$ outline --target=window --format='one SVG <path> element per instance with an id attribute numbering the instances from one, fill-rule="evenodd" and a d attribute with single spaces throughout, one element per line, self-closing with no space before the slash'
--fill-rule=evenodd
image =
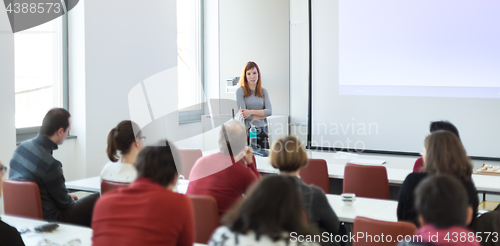
<path id="1" fill-rule="evenodd" d="M 203 44 L 203 0 L 177 0 L 177 35 L 178 57 L 178 93 L 179 123 L 186 123 L 196 121 L 200 121 L 203 110 L 200 104 L 204 101 L 203 96 Z"/>
<path id="2" fill-rule="evenodd" d="M 36 133 L 47 111 L 54 107 L 62 107 L 67 108 L 67 58 L 66 60 L 67 49 L 66 15 L 65 15 L 43 24 L 14 34 L 15 89 L 15 124 L 19 134 Z"/>

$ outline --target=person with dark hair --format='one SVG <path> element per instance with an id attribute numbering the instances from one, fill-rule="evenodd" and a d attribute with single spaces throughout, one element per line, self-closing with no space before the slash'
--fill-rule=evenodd
<path id="1" fill-rule="evenodd" d="M 17 229 L 7 224 L 0 220 L 0 246 L 25 246 L 25 245 Z M 2 190 L 3 182 L 2 182 L 4 175 L 7 170 L 7 167 L 2 165 L 1 161 L 0 164 L 0 198 L 2 195 Z"/>
<path id="2" fill-rule="evenodd" d="M 257 146 L 265 149 L 269 148 L 267 117 L 272 116 L 272 108 L 270 98 L 267 90 L 262 87 L 262 78 L 259 67 L 255 62 L 249 60 L 246 64 L 242 72 L 239 83 L 239 87 L 236 91 L 236 100 L 242 116 L 245 120 L 245 124 L 248 131 L 252 125 L 256 127 L 258 133 L 257 138 Z"/>
<path id="3" fill-rule="evenodd" d="M 454 134 L 460 139 L 459 133 L 457 128 L 451 123 L 447 121 L 435 121 L 430 123 L 430 133 L 441 130 L 444 130 L 452 132 Z M 420 172 L 423 166 L 423 158 L 421 157 L 416 160 L 414 165 L 413 172 Z"/>
<path id="4" fill-rule="evenodd" d="M 456 178 L 447 174 L 439 174 L 424 179 L 417 187 L 415 191 L 415 206 L 418 213 L 421 227 L 413 234 L 417 236 L 421 236 L 419 240 L 425 243 L 430 243 L 433 245 L 451 246 L 455 245 L 466 246 L 480 246 L 476 239 L 476 235 L 464 226 L 469 223 L 472 214 L 472 210 L 468 203 L 468 196 L 461 182 Z M 410 242 L 405 242 L 398 245 L 409 246 L 414 244 Z"/>
<path id="5" fill-rule="evenodd" d="M 322 189 L 314 185 L 308 185 L 303 182 L 300 177 L 299 174 L 301 168 L 305 168 L 308 164 L 309 159 L 302 143 L 295 136 L 287 136 L 277 140 L 271 148 L 270 155 L 270 162 L 273 167 L 280 170 L 280 175 L 293 176 L 297 183 L 297 189 L 300 193 L 307 216 L 310 223 L 318 227 L 323 232 L 328 232 L 332 234 L 337 234 L 339 227 L 339 220 L 329 203 Z"/>
<path id="6" fill-rule="evenodd" d="M 484 236 L 480 242 L 481 246 L 498 246 L 500 242 L 499 243 L 500 223 L 500 205 L 495 210 L 483 214 L 476 219 L 472 225 L 472 230 L 476 232 L 480 235 Z M 490 237 L 487 237 L 489 233 Z"/>
<path id="7" fill-rule="evenodd" d="M 97 202 L 94 212 L 92 224 L 93 234 L 92 238 L 93 246 L 105 246 L 112 245 L 129 246 L 143 245 L 154 246 L 165 245 L 192 246 L 194 239 L 194 221 L 192 204 L 187 196 L 173 192 L 178 176 L 177 166 L 181 166 L 178 150 L 172 143 L 165 141 L 162 146 L 148 146 L 143 148 L 138 155 L 134 164 L 138 174 L 137 178 L 129 187 L 108 192 Z"/>
<path id="8" fill-rule="evenodd" d="M 115 182 L 126 183 L 131 183 L 137 178 L 137 172 L 133 164 L 139 152 L 143 146 L 145 137 L 143 137 L 139 127 L 136 123 L 129 120 L 124 120 L 109 132 L 107 140 L 107 147 L 106 152 L 110 162 L 106 164 L 101 173 L 101 179 Z"/>
<path id="9" fill-rule="evenodd" d="M 459 179 L 462 183 L 462 189 L 467 190 L 469 205 L 473 212 L 471 216 L 471 221 L 477 216 L 477 212 L 479 201 L 476 188 L 471 177 L 473 169 L 472 164 L 459 138 L 454 134 L 448 131 L 441 130 L 431 134 L 426 138 L 423 159 L 424 157 L 424 172 L 416 173 L 410 173 L 404 181 L 399 192 L 397 214 L 398 220 L 414 222 L 418 227 L 419 224 L 417 212 L 414 205 L 415 203 L 414 191 L 419 183 L 428 176 L 439 174 L 447 174 Z"/>
<path id="10" fill-rule="evenodd" d="M 303 208 L 301 198 L 296 187 L 296 181 L 293 177 L 285 176 L 270 176 L 263 179 L 250 189 L 249 194 L 231 209 L 222 219 L 223 226 L 216 229 L 208 243 L 213 246 L 260 245 L 320 245 L 314 243 L 298 242 L 297 238 L 300 234 L 304 237 L 318 235 L 317 231 L 309 226 L 304 216 Z"/>
<path id="11" fill-rule="evenodd" d="M 71 126 L 71 117 L 69 112 L 62 108 L 55 108 L 48 111 L 44 118 L 38 135 L 33 139 L 21 143 L 16 149 L 10 162 L 11 170 L 9 174 L 9 178 L 15 180 L 22 180 L 35 182 L 39 187 L 44 220 L 51 221 L 57 221 L 86 226 L 90 227 L 92 212 L 95 202 L 98 198 L 100 194 L 93 194 L 79 200 L 76 196 L 69 194 L 66 187 L 61 163 L 52 156 L 53 151 L 66 140 Z"/>
<path id="12" fill-rule="evenodd" d="M 249 186 L 261 176 L 256 167 L 251 147 L 247 147 L 246 138 L 246 131 L 244 126 L 240 121 L 232 120 L 222 126 L 219 136 L 219 146 L 220 152 L 200 158 L 195 164 L 191 170 L 189 177 L 190 181 L 186 194 L 203 195 L 213 196 L 217 200 L 218 209 L 220 216 L 224 213 L 243 196 Z"/>

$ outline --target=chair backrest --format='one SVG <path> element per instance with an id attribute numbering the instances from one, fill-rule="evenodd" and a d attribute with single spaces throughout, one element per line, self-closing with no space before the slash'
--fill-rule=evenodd
<path id="1" fill-rule="evenodd" d="M 5 214 L 10 215 L 28 218 L 37 219 L 43 219 L 43 214 L 40 193 L 38 185 L 33 182 L 27 181 L 7 180 L 9 179 L 3 181 L 3 185 L 4 207 Z"/>
<path id="2" fill-rule="evenodd" d="M 131 184 L 129 183 L 115 182 L 106 180 L 102 180 L 101 183 L 101 195 L 102 195 L 107 192 L 118 189 L 119 188 L 124 188 L 129 186 Z"/>
<path id="3" fill-rule="evenodd" d="M 380 246 L 394 246 L 398 244 L 398 240 L 403 241 L 405 240 L 405 236 L 409 235 L 409 236 L 413 235 L 417 228 L 413 223 L 407 222 L 393 222 L 376 220 L 364 217 L 359 217 L 359 216 L 354 219 L 353 228 L 353 235 L 357 235 L 358 232 L 363 233 L 364 237 L 360 239 L 359 237 L 353 242 L 353 246 L 373 246 L 371 245 Z M 371 234 L 372 238 L 366 236 Z M 383 243 L 381 236 L 383 233 Z"/>
<path id="4" fill-rule="evenodd" d="M 343 193 L 355 193 L 357 197 L 362 197 L 384 199 L 390 199 L 389 189 L 389 185 L 388 181 L 386 168 L 384 166 L 362 165 L 347 163 L 344 170 L 343 189 Z"/>
<path id="5" fill-rule="evenodd" d="M 217 203 L 214 197 L 203 195 L 188 195 L 191 201 L 193 206 L 196 236 L 195 237 L 195 243 L 207 244 L 209 240 L 211 235 L 220 224 Z"/>
<path id="6" fill-rule="evenodd" d="M 329 179 L 327 164 L 325 160 L 321 159 L 310 159 L 307 167 L 301 169 L 299 174 L 302 180 L 307 184 L 313 184 L 321 188 L 327 195 L 330 192 Z"/>
<path id="7" fill-rule="evenodd" d="M 189 180 L 189 175 L 192 168 L 198 159 L 202 157 L 202 151 L 199 149 L 179 149 L 180 154 L 182 162 L 182 169 L 181 173 L 185 178 Z"/>

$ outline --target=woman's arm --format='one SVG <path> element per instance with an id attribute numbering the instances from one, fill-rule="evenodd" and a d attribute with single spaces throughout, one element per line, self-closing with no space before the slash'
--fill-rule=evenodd
<path id="1" fill-rule="evenodd" d="M 244 89 L 241 87 L 239 87 L 236 91 L 236 99 L 237 105 L 239 108 L 240 109 L 246 109 L 246 104 L 244 98 Z"/>
<path id="2" fill-rule="evenodd" d="M 255 115 L 254 116 L 264 117 L 259 119 L 262 119 L 272 115 L 272 108 L 270 100 L 268 93 L 266 89 L 262 89 L 264 96 L 264 109 L 254 110 L 248 110 L 250 111 L 250 115 Z M 257 118 L 258 119 L 260 118 Z"/>

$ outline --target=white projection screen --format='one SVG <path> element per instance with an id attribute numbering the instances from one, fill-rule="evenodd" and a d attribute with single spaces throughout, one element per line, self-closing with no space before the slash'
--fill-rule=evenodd
<path id="1" fill-rule="evenodd" d="M 431 121 L 446 120 L 456 125 L 469 157 L 500 158 L 500 13 L 500 1 L 496 0 L 375 0 L 311 0 L 311 68 L 311 106 L 309 130 L 310 146 L 342 150 L 420 153 Z"/>

